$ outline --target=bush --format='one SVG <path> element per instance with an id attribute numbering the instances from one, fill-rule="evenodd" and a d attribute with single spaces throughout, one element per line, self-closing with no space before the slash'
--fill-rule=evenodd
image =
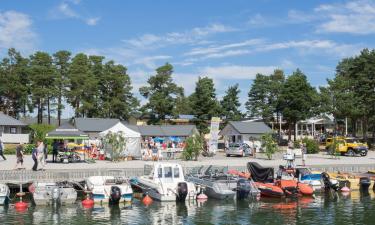
<path id="1" fill-rule="evenodd" d="M 261 136 L 262 144 L 262 148 L 265 149 L 265 153 L 267 157 L 269 160 L 272 159 L 273 154 L 277 152 L 278 148 L 276 141 L 273 138 L 272 133 L 268 133 Z"/>
<path id="2" fill-rule="evenodd" d="M 315 154 L 319 152 L 320 151 L 319 147 L 319 143 L 317 141 L 310 139 L 305 138 L 304 140 L 303 138 L 303 142 L 306 146 L 307 154 Z"/>
<path id="3" fill-rule="evenodd" d="M 198 135 L 193 135 L 195 136 L 188 137 L 186 140 L 186 144 L 184 149 L 182 153 L 182 158 L 185 160 L 193 160 L 197 161 L 199 156 L 203 149 L 203 143 L 204 141 L 202 137 Z"/>
<path id="4" fill-rule="evenodd" d="M 47 133 L 53 130 L 55 127 L 54 125 L 42 124 L 33 124 L 29 126 L 31 128 L 32 132 L 31 131 L 32 140 L 35 144 L 37 140 L 41 140 L 45 143 L 47 143 L 45 138 Z"/>
<path id="5" fill-rule="evenodd" d="M 315 154 L 319 152 L 320 151 L 319 147 L 319 143 L 316 141 L 311 139 L 305 138 L 303 139 L 302 140 L 302 144 L 303 142 L 306 146 L 307 154 Z M 295 141 L 294 144 L 294 148 L 301 148 L 301 141 Z"/>

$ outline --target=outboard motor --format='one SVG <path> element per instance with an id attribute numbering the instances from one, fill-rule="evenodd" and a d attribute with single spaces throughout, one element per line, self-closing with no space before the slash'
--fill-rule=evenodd
<path id="1" fill-rule="evenodd" d="M 179 182 L 181 183 L 178 183 L 177 190 L 177 194 L 176 201 L 185 201 L 186 197 L 187 197 L 188 191 L 187 183 L 183 182 Z"/>
<path id="2" fill-rule="evenodd" d="M 114 204 L 118 204 L 121 198 L 121 189 L 117 186 L 111 186 L 110 196 L 109 201 L 109 203 Z"/>
<path id="3" fill-rule="evenodd" d="M 361 177 L 360 180 L 360 190 L 363 191 L 368 191 L 370 184 L 371 186 L 371 182 L 369 178 L 370 177 Z"/>
<path id="4" fill-rule="evenodd" d="M 336 182 L 332 182 L 332 181 L 329 175 L 325 172 L 322 173 L 322 178 L 325 189 L 332 189 L 336 191 L 338 191 L 339 187 L 339 185 L 337 181 Z"/>
<path id="5" fill-rule="evenodd" d="M 243 179 L 239 179 L 237 182 L 237 199 L 239 199 L 239 200 L 248 198 L 251 188 L 249 180 Z"/>
<path id="6" fill-rule="evenodd" d="M 60 200 L 60 188 L 58 187 L 54 187 L 52 190 L 52 200 L 56 202 Z"/>

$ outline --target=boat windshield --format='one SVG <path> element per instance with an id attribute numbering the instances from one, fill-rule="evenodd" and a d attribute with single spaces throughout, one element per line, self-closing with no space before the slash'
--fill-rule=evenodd
<path id="1" fill-rule="evenodd" d="M 174 169 L 174 178 L 179 178 L 180 176 L 179 172 L 179 168 L 177 167 L 175 168 Z"/>
<path id="2" fill-rule="evenodd" d="M 162 172 L 162 168 L 160 168 L 162 167 L 158 168 L 158 178 L 162 178 L 163 174 Z"/>
<path id="3" fill-rule="evenodd" d="M 164 177 L 167 178 L 171 178 L 172 176 L 172 168 L 170 167 L 164 167 Z"/>

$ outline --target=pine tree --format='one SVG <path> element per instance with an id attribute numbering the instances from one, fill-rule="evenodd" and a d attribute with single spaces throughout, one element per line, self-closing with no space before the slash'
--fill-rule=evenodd
<path id="1" fill-rule="evenodd" d="M 227 89 L 226 94 L 221 101 L 222 113 L 223 117 L 224 115 L 227 121 L 231 120 L 233 121 L 240 120 L 243 116 L 239 109 L 241 105 L 239 101 L 239 96 L 238 96 L 240 92 L 238 84 L 231 86 Z"/>

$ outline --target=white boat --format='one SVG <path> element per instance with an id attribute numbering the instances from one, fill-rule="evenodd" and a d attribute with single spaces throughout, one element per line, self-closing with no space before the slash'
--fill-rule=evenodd
<path id="1" fill-rule="evenodd" d="M 152 198 L 159 201 L 180 201 L 191 200 L 196 199 L 197 193 L 194 183 L 186 181 L 183 172 L 181 165 L 174 163 L 162 163 L 158 162 L 151 165 L 145 165 L 145 171 L 149 170 L 150 174 L 131 179 L 131 183 L 132 187 L 139 190 L 148 195 Z"/>
<path id="2" fill-rule="evenodd" d="M 127 179 L 124 179 L 120 177 L 108 176 L 91 176 L 86 179 L 86 189 L 92 192 L 94 202 L 99 203 L 107 202 L 111 203 L 128 202 L 132 201 L 133 191 Z"/>
<path id="3" fill-rule="evenodd" d="M 5 184 L 0 184 L 0 205 L 4 205 L 8 203 L 9 201 L 10 190 L 8 186 Z"/>
<path id="4" fill-rule="evenodd" d="M 72 204 L 76 202 L 77 196 L 77 192 L 74 188 L 73 185 L 67 182 L 34 182 L 29 188 L 29 190 L 32 194 L 35 205 L 45 205 L 53 203 L 62 204 Z"/>

